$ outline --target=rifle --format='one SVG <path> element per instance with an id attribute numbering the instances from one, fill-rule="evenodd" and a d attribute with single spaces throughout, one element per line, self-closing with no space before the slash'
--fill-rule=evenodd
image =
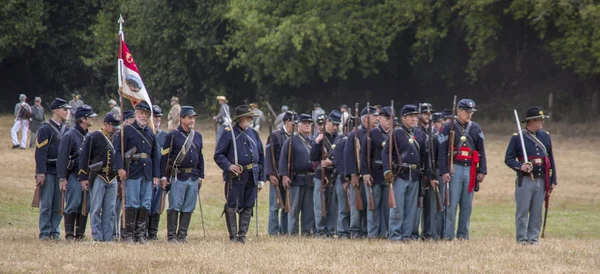
<path id="1" fill-rule="evenodd" d="M 125 182 L 123 179 L 121 188 L 122 194 L 121 198 L 122 208 L 122 228 L 125 228 L 126 218 L 125 201 L 126 197 Z M 137 150 L 137 149 L 138 148 L 134 147 L 133 148 L 123 154 L 124 160 L 126 165 L 127 173 L 128 175 L 129 173 L 129 166 L 131 161 L 134 156 L 133 156 Z M 123 137 L 123 132 L 121 135 L 122 139 Z M 125 130 L 123 129 L 120 131 L 122 132 Z M 124 143 L 122 141 L 122 147 Z M 122 149 L 124 148 L 123 146 Z"/>
<path id="2" fill-rule="evenodd" d="M 89 165 L 88 166 L 90 176 L 89 177 L 90 180 L 87 182 L 93 182 L 94 178 L 101 169 L 103 164 L 103 161 L 99 161 L 99 162 Z M 82 214 L 83 216 L 87 216 L 88 212 L 87 207 L 87 190 L 84 190 L 83 196 L 82 209 Z M 92 147 L 90 144 L 90 148 Z"/>
<path id="3" fill-rule="evenodd" d="M 455 119 L 457 109 L 456 108 L 456 103 L 457 97 L 455 94 L 453 101 L 452 115 L 450 123 L 450 128 L 451 128 L 449 137 L 448 162 L 448 169 L 451 176 L 454 173 L 453 162 L 454 155 L 455 131 L 454 121 Z M 449 187 L 449 183 L 446 184 L 445 199 L 445 205 L 448 206 L 450 205 Z"/>
<path id="4" fill-rule="evenodd" d="M 269 137 L 268 142 L 270 145 L 270 149 L 271 161 L 273 168 L 275 172 L 275 176 L 278 176 L 277 166 L 277 162 L 275 159 L 275 150 L 273 144 L 273 136 L 272 132 L 273 132 L 272 128 L 274 111 L 272 109 L 269 103 L 267 101 L 267 105 L 270 111 L 271 115 L 268 115 L 269 121 Z M 284 208 L 284 205 L 282 201 L 282 195 L 279 186 L 272 185 L 274 186 L 274 188 L 276 196 L 276 203 L 279 209 Z"/>
<path id="5" fill-rule="evenodd" d="M 395 131 L 394 124 L 394 100 L 391 100 L 391 109 L 390 118 L 392 122 L 392 125 L 390 129 L 389 137 L 388 141 L 389 157 L 389 162 L 390 172 L 394 173 L 393 172 L 393 149 L 395 141 L 394 132 Z M 396 203 L 393 188 L 393 183 L 389 183 L 388 202 L 388 207 L 391 208 L 396 208 Z M 398 159 L 399 161 L 402 159 Z"/>
<path id="6" fill-rule="evenodd" d="M 290 181 L 291 183 L 293 176 L 292 159 L 294 158 L 292 157 L 293 151 L 293 140 L 295 128 L 295 124 L 293 122 L 292 127 L 292 129 L 290 135 L 290 140 L 288 144 L 288 151 L 287 168 L 288 166 L 287 174 Z M 290 187 L 286 188 L 286 197 L 285 208 L 284 210 L 286 213 L 291 211 L 291 198 Z M 292 117 L 294 117 L 295 116 L 293 110 L 292 113 Z"/>
<path id="7" fill-rule="evenodd" d="M 61 190 L 61 196 L 60 205 L 58 213 L 61 216 L 63 216 L 64 212 L 65 193 L 65 191 Z"/>
<path id="8" fill-rule="evenodd" d="M 58 213 L 61 216 L 65 215 L 64 214 L 65 193 L 66 190 L 60 190 L 61 192 L 61 196 L 60 205 Z M 68 170 L 70 169 L 70 166 L 72 169 L 72 164 L 71 160 L 72 160 L 71 150 L 72 146 L 72 142 L 69 142 L 68 153 L 69 156 L 67 162 L 65 174 L 69 175 L 68 174 Z M 83 213 L 81 214 L 85 216 Z"/>
<path id="9" fill-rule="evenodd" d="M 370 118 L 369 120 L 368 118 L 367 123 L 366 143 L 367 165 L 368 173 L 371 174 L 371 132 L 370 134 L 371 129 Z M 369 186 L 368 189 L 369 195 L 368 208 L 371 212 L 375 210 L 374 199 L 372 188 L 372 186 Z M 368 101 L 367 103 L 367 109 L 371 108 L 370 107 L 370 103 Z"/>
<path id="10" fill-rule="evenodd" d="M 357 171 L 361 170 L 360 169 L 360 142 L 358 138 L 358 124 L 359 118 L 358 113 L 359 103 L 356 103 L 355 106 L 356 123 L 355 124 L 354 133 L 355 133 L 353 141 L 354 143 L 354 154 L 357 164 Z M 356 209 L 360 211 L 364 210 L 364 208 L 362 200 L 360 196 L 359 186 L 355 186 L 355 195 Z"/>
<path id="11" fill-rule="evenodd" d="M 166 191 L 166 187 L 165 189 L 161 191 L 161 195 L 158 212 L 159 216 L 164 211 L 165 201 Z M 169 149 L 169 154 L 167 158 L 166 165 L 166 170 L 165 174 L 167 178 L 170 178 L 170 175 L 172 171 L 171 160 L 171 152 Z M 169 148 L 172 149 L 174 137 L 173 135 L 170 142 Z"/>
<path id="12" fill-rule="evenodd" d="M 327 212 L 326 209 L 326 203 L 325 194 L 326 188 L 329 182 L 326 176 L 326 172 L 325 167 L 321 166 L 321 171 L 322 183 L 320 188 L 321 210 L 322 217 L 326 217 Z M 322 148 L 321 155 L 322 153 L 321 163 L 323 163 L 323 161 L 327 159 L 327 153 L 325 145 L 325 141 L 327 141 L 325 126 L 324 124 L 322 131 L 321 129 L 321 133 L 323 136 L 323 138 L 321 142 L 321 150 Z"/>
<path id="13" fill-rule="evenodd" d="M 39 208 L 40 200 L 40 186 L 36 184 L 36 186 L 33 197 L 31 207 L 38 208 Z"/>
<path id="14" fill-rule="evenodd" d="M 549 206 L 550 192 L 550 182 L 547 182 L 546 185 L 545 204 L 545 209 L 543 225 L 541 237 L 544 238 L 547 218 Z M 552 176 L 552 169 L 550 169 L 549 172 L 549 178 L 553 177 Z"/>
<path id="15" fill-rule="evenodd" d="M 433 174 L 431 179 L 430 180 L 430 185 L 432 180 L 435 180 L 436 174 L 436 164 L 435 157 L 434 144 L 433 135 L 434 137 L 433 125 L 431 125 L 430 128 L 429 149 L 430 149 L 429 153 L 431 169 Z M 439 192 L 439 187 L 437 186 L 432 186 L 436 196 L 436 203 L 437 211 L 443 211 L 440 193 Z"/>

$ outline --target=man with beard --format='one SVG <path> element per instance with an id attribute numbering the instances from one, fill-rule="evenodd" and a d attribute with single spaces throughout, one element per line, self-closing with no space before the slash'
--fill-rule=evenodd
<path id="1" fill-rule="evenodd" d="M 437 178 L 423 177 L 421 179 L 421 185 L 419 191 L 419 196 L 423 199 L 422 208 L 417 208 L 417 212 L 413 229 L 411 236 L 412 239 L 419 239 L 419 225 L 421 224 L 422 227 L 421 236 L 424 240 L 430 240 L 432 237 L 436 211 L 435 202 L 436 202 L 436 198 L 433 185 L 431 186 L 432 181 L 437 181 Z M 427 144 L 430 144 L 429 139 L 435 134 L 437 129 L 433 127 L 432 117 L 433 113 L 432 105 L 429 103 L 421 103 L 419 106 L 418 120 L 419 119 L 418 127 L 426 136 Z"/>
<path id="2" fill-rule="evenodd" d="M 136 151 L 131 157 L 131 159 L 127 165 L 122 157 L 117 157 L 116 164 L 120 178 L 125 187 L 125 195 L 125 241 L 130 243 L 137 242 L 143 244 L 147 243 L 145 236 L 148 213 L 150 209 L 153 188 L 158 185 L 160 174 L 160 161 L 161 151 L 156 139 L 155 135 L 147 125 L 150 114 L 150 106 L 144 100 L 135 106 L 135 121 L 132 125 L 126 126 L 123 130 L 124 138 L 123 143 L 117 142 L 115 145 L 117 155 L 121 155 L 122 151 L 127 152 L 136 147 Z"/>
<path id="3" fill-rule="evenodd" d="M 202 135 L 198 132 L 194 130 L 196 114 L 193 107 L 189 106 L 183 106 L 180 113 L 180 125 L 177 129 L 170 132 L 165 138 L 164 142 L 161 164 L 161 185 L 162 191 L 166 191 L 167 182 L 171 184 L 169 195 L 169 208 L 167 211 L 167 236 L 169 242 L 178 242 L 183 243 L 187 242 L 187 233 L 191 219 L 192 214 L 195 208 L 200 189 L 204 175 L 204 164 Z M 161 215 L 155 215 L 157 219 Z"/>
<path id="4" fill-rule="evenodd" d="M 152 193 L 151 207 L 150 209 L 147 226 L 147 230 L 146 234 L 149 240 L 153 240 L 154 241 L 158 240 L 158 229 L 160 220 L 160 216 L 161 212 L 159 212 L 160 203 L 163 191 L 163 188 L 159 187 L 155 187 Z M 155 134 L 158 144 L 162 150 L 167 134 L 166 132 L 160 129 L 161 123 L 161 117 L 163 116 L 163 112 L 161 107 L 157 105 L 152 105 L 153 111 L 153 124 L 155 128 Z"/>
<path id="5" fill-rule="evenodd" d="M 75 124 L 64 136 L 61 140 L 59 147 L 59 153 L 57 159 L 57 170 L 60 186 L 60 190 L 66 194 L 66 204 L 63 215 L 64 219 L 65 239 L 68 241 L 76 240 L 81 241 L 84 237 L 87 220 L 87 212 L 82 212 L 84 194 L 86 202 L 85 207 L 89 209 L 89 196 L 87 192 L 84 193 L 80 182 L 77 175 L 79 171 L 79 159 L 83 142 L 88 133 L 89 127 L 93 125 L 94 120 L 97 115 L 89 105 L 84 105 L 77 108 L 75 112 Z"/>
<path id="6" fill-rule="evenodd" d="M 115 207 L 115 222 L 113 234 L 113 240 L 117 240 L 119 239 L 124 240 L 125 233 L 125 229 L 120 229 L 123 224 L 120 223 L 122 219 L 121 217 L 122 207 L 122 182 L 117 176 L 117 191 Z M 135 120 L 135 112 L 132 110 L 123 111 L 123 121 L 122 126 L 124 127 L 132 124 Z M 111 140 L 113 144 L 121 141 L 121 131 L 120 126 L 115 128 L 115 131 L 112 135 Z"/>

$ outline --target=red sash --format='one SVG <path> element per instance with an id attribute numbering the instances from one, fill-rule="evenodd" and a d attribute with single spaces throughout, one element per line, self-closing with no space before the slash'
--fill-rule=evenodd
<path id="1" fill-rule="evenodd" d="M 470 168 L 470 174 L 469 187 L 468 191 L 469 193 L 473 192 L 474 188 L 476 184 L 477 176 L 477 168 L 480 161 L 479 153 L 475 150 L 470 150 L 467 146 L 462 146 L 458 151 L 457 155 L 455 157 L 456 160 L 466 161 L 469 160 L 471 161 Z"/>

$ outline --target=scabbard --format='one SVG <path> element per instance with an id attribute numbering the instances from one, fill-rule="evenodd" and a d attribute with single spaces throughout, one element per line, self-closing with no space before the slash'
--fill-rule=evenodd
<path id="1" fill-rule="evenodd" d="M 517 177 L 517 187 L 521 187 L 522 185 L 523 177 L 523 173 L 519 171 Z"/>

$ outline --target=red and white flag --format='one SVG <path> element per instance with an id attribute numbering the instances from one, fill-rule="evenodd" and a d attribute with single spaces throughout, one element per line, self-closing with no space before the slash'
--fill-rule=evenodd
<path id="1" fill-rule="evenodd" d="M 121 80 L 119 81 L 121 94 L 124 98 L 129 99 L 135 107 L 140 101 L 146 101 L 151 107 L 152 105 L 149 95 L 144 85 L 137 66 L 131 53 L 121 35 L 121 47 L 119 59 L 120 67 L 120 71 L 119 71 Z"/>

